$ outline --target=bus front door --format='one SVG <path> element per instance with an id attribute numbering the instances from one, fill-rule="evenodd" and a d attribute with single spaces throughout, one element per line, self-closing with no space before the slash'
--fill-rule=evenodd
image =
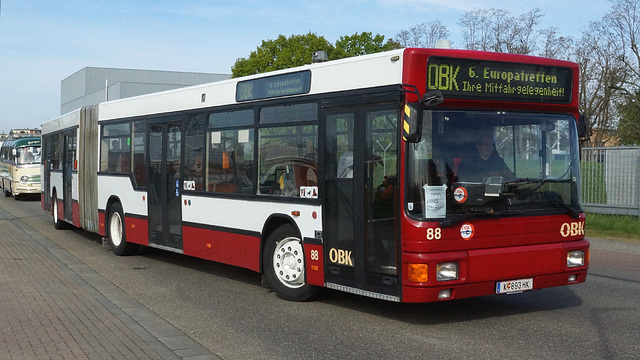
<path id="1" fill-rule="evenodd" d="M 359 107 L 327 110 L 325 120 L 325 179 L 323 236 L 325 256 L 325 279 L 329 287 L 334 286 L 343 290 L 369 293 L 373 296 L 388 296 L 396 299 L 399 295 L 397 260 L 397 218 L 395 177 L 397 170 L 397 106 L 375 108 Z"/>
<path id="2" fill-rule="evenodd" d="M 150 246 L 181 252 L 183 248 L 182 238 L 181 209 L 181 180 L 180 176 L 182 131 L 180 123 L 149 124 L 148 172 L 149 176 L 148 182 L 148 204 L 149 238 Z"/>

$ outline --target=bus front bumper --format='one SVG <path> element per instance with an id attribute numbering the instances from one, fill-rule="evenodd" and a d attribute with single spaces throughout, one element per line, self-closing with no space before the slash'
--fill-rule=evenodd
<path id="1" fill-rule="evenodd" d="M 18 182 L 14 182 L 12 190 L 14 195 L 29 194 L 40 194 L 41 192 L 41 184 L 39 183 L 28 183 L 26 184 Z"/>
<path id="2" fill-rule="evenodd" d="M 586 280 L 589 263 L 589 242 L 585 240 L 563 242 L 460 251 L 437 253 L 403 253 L 404 263 L 402 297 L 402 302 L 430 302 L 497 294 L 508 294 L 551 287 L 582 283 Z M 443 263 L 447 267 L 451 280 L 442 281 L 438 270 Z M 416 278 L 412 278 L 410 269 L 423 269 L 423 277 L 417 277 L 420 282 L 414 282 Z M 574 263 L 576 253 L 581 254 L 580 262 Z"/>
<path id="3" fill-rule="evenodd" d="M 497 281 L 489 281 L 479 283 L 423 288 L 404 286 L 402 301 L 410 303 L 418 303 L 442 301 L 455 299 L 459 299 L 496 294 Z M 532 277 L 533 281 L 533 290 L 537 290 L 545 288 L 575 284 L 586 282 L 587 270 L 585 269 L 560 274 L 556 274 L 536 276 Z M 505 295 L 520 293 L 516 291 Z"/>

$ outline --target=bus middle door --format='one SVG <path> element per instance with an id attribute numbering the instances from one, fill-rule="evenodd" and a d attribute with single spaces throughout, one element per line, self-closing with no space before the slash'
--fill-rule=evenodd
<path id="1" fill-rule="evenodd" d="M 76 152 L 76 129 L 63 133 L 63 181 L 63 198 L 64 218 L 69 221 L 73 220 L 74 225 L 78 226 L 77 219 L 73 219 L 73 205 L 74 205 L 72 196 L 73 194 L 73 175 L 77 173 L 77 170 L 75 166 Z"/>
<path id="2" fill-rule="evenodd" d="M 178 252 L 182 252 L 183 248 L 182 236 L 181 191 L 181 157 L 182 135 L 180 122 L 150 124 L 148 129 L 149 139 L 148 155 L 149 159 L 148 164 L 148 202 L 149 242 L 150 246 Z"/>

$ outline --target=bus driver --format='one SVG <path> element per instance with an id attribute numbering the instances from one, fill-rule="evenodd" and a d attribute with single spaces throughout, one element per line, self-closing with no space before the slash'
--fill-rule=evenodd
<path id="1" fill-rule="evenodd" d="M 487 178 L 494 176 L 503 177 L 506 182 L 512 180 L 516 177 L 497 152 L 495 146 L 493 135 L 493 131 L 487 130 L 480 130 L 476 135 L 475 147 L 477 151 L 473 155 L 463 158 L 459 165 L 457 175 L 459 181 L 482 181 Z"/>

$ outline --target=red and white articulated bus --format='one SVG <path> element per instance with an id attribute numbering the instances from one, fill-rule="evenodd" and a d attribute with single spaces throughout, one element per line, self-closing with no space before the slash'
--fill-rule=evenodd
<path id="1" fill-rule="evenodd" d="M 589 261 L 589 242 L 583 238 L 585 218 L 579 199 L 578 120 L 578 64 L 529 56 L 446 49 L 405 49 L 327 62 L 103 103 L 66 114 L 43 125 L 43 210 L 51 213 L 58 229 L 68 223 L 106 237 L 117 255 L 131 254 L 145 245 L 262 272 L 273 291 L 284 300 L 307 301 L 324 287 L 391 301 L 416 303 L 516 292 L 585 282 Z"/>

